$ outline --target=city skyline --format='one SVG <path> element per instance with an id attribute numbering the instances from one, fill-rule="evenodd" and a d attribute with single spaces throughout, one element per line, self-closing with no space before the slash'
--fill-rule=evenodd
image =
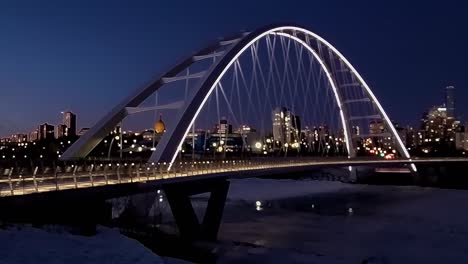
<path id="1" fill-rule="evenodd" d="M 71 136 L 77 135 L 79 130 L 88 130 L 90 126 L 77 126 L 77 114 L 68 110 L 66 111 L 61 111 L 62 119 L 56 123 L 49 124 L 48 122 L 41 123 L 35 126 L 29 131 L 14 131 L 14 132 L 4 136 L 0 135 L 0 139 L 5 138 L 15 138 L 21 135 L 26 135 L 29 140 L 34 140 L 31 135 L 42 129 L 39 127 L 46 125 L 51 125 L 54 129 L 55 138 L 59 138 L 58 134 L 62 133 L 62 135 Z M 459 118 L 456 111 L 457 107 L 456 97 L 456 87 L 449 85 L 444 88 L 444 92 L 441 97 L 438 103 L 420 111 L 418 114 L 419 117 L 416 123 L 411 124 L 407 123 L 402 124 L 396 120 L 392 119 L 392 121 L 405 127 L 409 127 L 418 129 L 422 125 L 420 121 L 422 117 L 424 119 L 428 112 L 439 109 L 440 107 L 444 107 L 448 118 L 458 122 L 462 127 L 467 121 Z M 152 129 L 153 124 L 150 122 L 145 127 L 139 128 L 129 128 L 125 130 L 131 131 L 135 130 L 136 131 L 143 132 Z M 250 126 L 253 124 L 244 124 L 240 124 L 240 127 L 247 125 Z M 62 125 L 66 130 L 60 132 Z M 274 123 L 271 132 L 275 132 Z M 209 131 L 209 127 L 200 128 L 206 130 Z M 278 107 L 271 111 L 273 112 L 278 111 Z M 307 124 L 313 126 L 322 124 Z M 161 121 L 162 115 L 159 116 L 159 121 Z M 70 118 L 74 119 L 73 120 L 71 125 Z M 39 133 L 36 138 L 40 138 Z M 71 132 L 68 131 L 71 127 Z"/>
<path id="2" fill-rule="evenodd" d="M 457 117 L 464 117 L 468 111 L 463 101 L 467 97 L 465 76 L 466 67 L 462 60 L 467 40 L 465 35 L 457 33 L 456 25 L 463 23 L 462 10 L 466 10 L 464 2 L 442 7 L 430 2 L 423 6 L 416 3 L 405 3 L 406 9 L 398 9 L 398 4 L 383 6 L 361 3 L 350 5 L 345 2 L 325 3 L 318 7 L 314 6 L 314 17 L 304 10 L 312 8 L 312 3 L 298 2 L 297 6 L 286 12 L 277 4 L 254 3 L 248 12 L 257 16 L 248 16 L 240 22 L 232 15 L 220 17 L 217 12 L 212 12 L 214 7 L 207 1 L 200 4 L 200 13 L 189 15 L 184 19 L 195 21 L 190 25 L 173 20 L 170 15 L 178 10 L 177 3 L 169 3 L 159 17 L 153 17 L 153 12 L 161 9 L 149 2 L 136 6 L 130 4 L 118 6 L 101 3 L 85 3 L 89 8 L 77 9 L 57 3 L 48 5 L 32 4 L 25 8 L 9 4 L 2 4 L 0 20 L 5 27 L 0 30 L 10 41 L 0 44 L 3 60 L 0 76 L 2 91 L 0 111 L 9 114 L 0 116 L 0 133 L 2 137 L 18 132 L 27 132 L 42 122 L 57 123 L 59 112 L 63 109 L 73 109 L 80 117 L 79 127 L 89 127 L 96 121 L 96 113 L 104 113 L 124 95 L 149 80 L 156 73 L 173 62 L 172 58 L 189 53 L 207 41 L 241 29 L 249 30 L 265 24 L 285 20 L 293 20 L 308 26 L 321 33 L 353 60 L 370 84 L 393 119 L 403 124 L 418 122 L 422 111 L 437 103 L 445 86 L 452 85 L 456 86 L 457 108 Z M 332 9 L 339 14 L 332 23 L 325 14 Z M 445 46 L 449 47 L 438 55 L 429 51 Z M 212 19 L 223 19 L 226 23 L 211 24 Z M 364 16 L 350 16 L 349 11 L 357 12 Z M 407 40 L 389 42 L 390 37 Z M 435 34 L 444 38 L 431 38 Z M 224 3 L 221 7 L 232 7 Z M 39 37 L 35 32 L 42 32 Z"/>
<path id="3" fill-rule="evenodd" d="M 4 241 L 0 263 L 66 262 L 79 263 L 303 263 L 438 263 L 448 261 L 464 263 L 466 235 L 463 201 L 468 195 L 468 143 L 468 33 L 468 0 L 416 1 L 335 0 L 323 1 L 298 0 L 288 1 L 150 0 L 0 1 L 0 241 Z"/>

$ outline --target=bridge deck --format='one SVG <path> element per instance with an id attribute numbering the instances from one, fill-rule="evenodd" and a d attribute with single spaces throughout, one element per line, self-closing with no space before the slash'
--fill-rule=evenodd
<path id="1" fill-rule="evenodd" d="M 180 162 L 168 172 L 167 165 L 146 164 L 142 165 L 128 164 L 102 164 L 95 168 L 91 167 L 89 170 L 83 167 L 79 169 L 72 164 L 61 173 L 56 170 L 48 173 L 27 175 L 13 175 L 14 168 L 4 170 L 0 179 L 0 196 L 14 196 L 35 193 L 94 187 L 127 183 L 148 182 L 175 182 L 196 180 L 201 178 L 226 177 L 232 178 L 237 177 L 251 177 L 279 173 L 298 172 L 321 167 L 376 166 L 383 166 L 436 163 L 459 162 L 468 162 L 467 158 L 437 158 L 408 160 L 404 159 L 386 160 L 351 159 L 347 160 L 322 160 L 300 158 L 289 160 L 243 160 L 188 162 Z"/>

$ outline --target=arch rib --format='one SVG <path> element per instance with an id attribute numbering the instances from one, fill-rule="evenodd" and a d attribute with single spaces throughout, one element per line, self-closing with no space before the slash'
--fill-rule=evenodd
<path id="1" fill-rule="evenodd" d="M 86 134 L 82 137 L 63 154 L 61 159 L 85 158 L 94 148 L 126 115 L 125 109 L 129 107 L 136 107 L 149 96 L 164 85 L 163 77 L 173 76 L 190 66 L 193 62 L 205 55 L 216 52 L 218 48 L 228 44 L 232 44 L 206 72 L 201 78 L 192 100 L 187 104 L 176 120 L 175 126 L 170 127 L 159 143 L 156 150 L 151 156 L 150 161 L 168 161 L 173 164 L 186 136 L 198 115 L 212 92 L 217 86 L 226 72 L 241 55 L 258 40 L 270 34 L 274 34 L 290 38 L 305 47 L 319 63 L 326 75 L 334 94 L 340 113 L 340 117 L 345 134 L 346 146 L 350 156 L 354 156 L 354 150 L 351 145 L 352 138 L 346 113 L 346 108 L 340 95 L 335 78 L 327 67 L 326 63 L 310 44 L 298 37 L 298 33 L 303 34 L 306 40 L 313 39 L 317 41 L 319 46 L 324 45 L 346 65 L 347 69 L 358 81 L 364 89 L 371 102 L 376 106 L 379 113 L 397 142 L 397 148 L 404 157 L 410 159 L 409 154 L 385 111 L 365 81 L 348 60 L 333 46 L 320 36 L 306 29 L 297 26 L 287 25 L 263 27 L 249 34 L 243 33 L 236 36 L 219 41 L 205 48 L 181 61 L 154 81 L 142 89 L 138 90 L 119 104 L 108 114 L 103 118 Z"/>
<path id="2" fill-rule="evenodd" d="M 242 39 L 246 33 L 240 33 L 214 42 L 206 46 L 194 53 L 184 58 L 166 71 L 161 73 L 158 77 L 147 84 L 143 87 L 135 91 L 128 97 L 123 100 L 108 113 L 97 122 L 93 126 L 91 129 L 82 136 L 71 146 L 64 152 L 60 159 L 63 160 L 67 160 L 85 158 L 118 124 L 121 121 L 128 115 L 126 108 L 131 107 L 138 107 L 142 102 L 165 84 L 163 79 L 175 76 L 191 65 L 201 56 L 215 53 L 220 47 L 232 44 L 234 40 Z"/>
<path id="3" fill-rule="evenodd" d="M 319 63 L 326 75 L 335 97 L 335 99 L 339 108 L 340 116 L 341 121 L 344 132 L 346 146 L 348 153 L 348 158 L 354 156 L 354 151 L 350 145 L 351 136 L 349 127 L 344 115 L 343 105 L 342 100 L 337 88 L 335 81 L 332 77 L 330 71 L 323 61 L 314 49 L 313 49 L 305 42 L 296 36 L 280 32 L 275 34 L 293 39 L 294 40 L 305 47 L 314 57 Z"/>
<path id="4" fill-rule="evenodd" d="M 350 155 L 353 151 L 350 142 L 352 139 L 343 110 L 344 107 L 334 80 L 320 56 L 306 43 L 296 36 L 298 31 L 319 41 L 319 43 L 323 44 L 342 60 L 362 85 L 383 118 L 385 123 L 397 141 L 397 147 L 401 154 L 406 158 L 410 158 L 409 154 L 390 120 L 370 88 L 361 76 L 351 64 L 338 50 L 325 40 L 316 34 L 308 30 L 294 26 L 281 26 L 277 27 L 269 27 L 255 31 L 242 39 L 233 46 L 218 63 L 213 66 L 201 82 L 193 101 L 186 106 L 174 128 L 164 136 L 156 150 L 150 158 L 153 161 L 162 161 L 168 160 L 170 164 L 169 170 L 176 159 L 178 153 L 182 146 L 185 138 L 207 100 L 227 71 L 245 50 L 252 46 L 255 42 L 269 34 L 278 34 L 292 39 L 297 41 L 311 52 L 321 65 L 324 70 L 331 85 L 338 105 L 340 109 L 340 116 L 345 133 L 347 150 Z M 291 35 L 284 31 L 292 31 Z M 175 149 L 171 144 L 176 145 Z"/>

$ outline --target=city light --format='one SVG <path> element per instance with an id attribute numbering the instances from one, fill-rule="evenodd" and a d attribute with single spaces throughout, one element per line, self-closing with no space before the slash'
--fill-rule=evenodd
<path id="1" fill-rule="evenodd" d="M 262 209 L 262 203 L 260 201 L 256 201 L 255 206 L 257 211 L 261 211 Z"/>
<path id="2" fill-rule="evenodd" d="M 262 146 L 261 142 L 256 142 L 255 144 L 255 148 L 260 149 L 262 148 Z"/>

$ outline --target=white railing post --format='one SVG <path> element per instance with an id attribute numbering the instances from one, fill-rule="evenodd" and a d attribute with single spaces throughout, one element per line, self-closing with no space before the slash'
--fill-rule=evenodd
<path id="1" fill-rule="evenodd" d="M 58 172 L 58 168 L 59 168 L 58 166 L 54 166 L 54 177 L 56 186 L 56 190 L 59 190 L 58 179 L 58 174 L 57 176 Z"/>
<path id="2" fill-rule="evenodd" d="M 75 166 L 73 172 L 73 178 L 74 180 L 75 188 L 78 188 L 76 176 L 76 172 L 78 168 L 78 166 Z"/>
<path id="3" fill-rule="evenodd" d="M 140 169 L 139 165 L 137 165 L 136 170 L 136 178 L 139 179 L 140 177 Z M 133 179 L 132 177 L 132 181 L 133 183 Z"/>
<path id="4" fill-rule="evenodd" d="M 92 177 L 92 172 L 94 168 L 94 164 L 92 164 L 90 168 L 89 175 L 90 180 L 92 188 L 93 186 L 94 188 L 93 175 Z"/>
<path id="5" fill-rule="evenodd" d="M 9 184 L 11 195 L 14 195 L 13 185 L 12 183 L 11 176 L 13 172 L 13 168 L 14 169 L 12 166 L 11 168 L 8 175 Z"/>
<path id="6" fill-rule="evenodd" d="M 107 168 L 107 166 L 104 166 L 104 175 L 106 186 L 108 183 Z"/>
<path id="7" fill-rule="evenodd" d="M 116 171 L 119 184 L 121 183 L 120 167 L 121 166 L 118 166 Z"/>
<path id="8" fill-rule="evenodd" d="M 36 166 L 33 173 L 33 182 L 35 187 L 35 191 L 38 192 L 38 187 L 36 179 L 36 175 L 38 170 L 38 167 Z"/>

